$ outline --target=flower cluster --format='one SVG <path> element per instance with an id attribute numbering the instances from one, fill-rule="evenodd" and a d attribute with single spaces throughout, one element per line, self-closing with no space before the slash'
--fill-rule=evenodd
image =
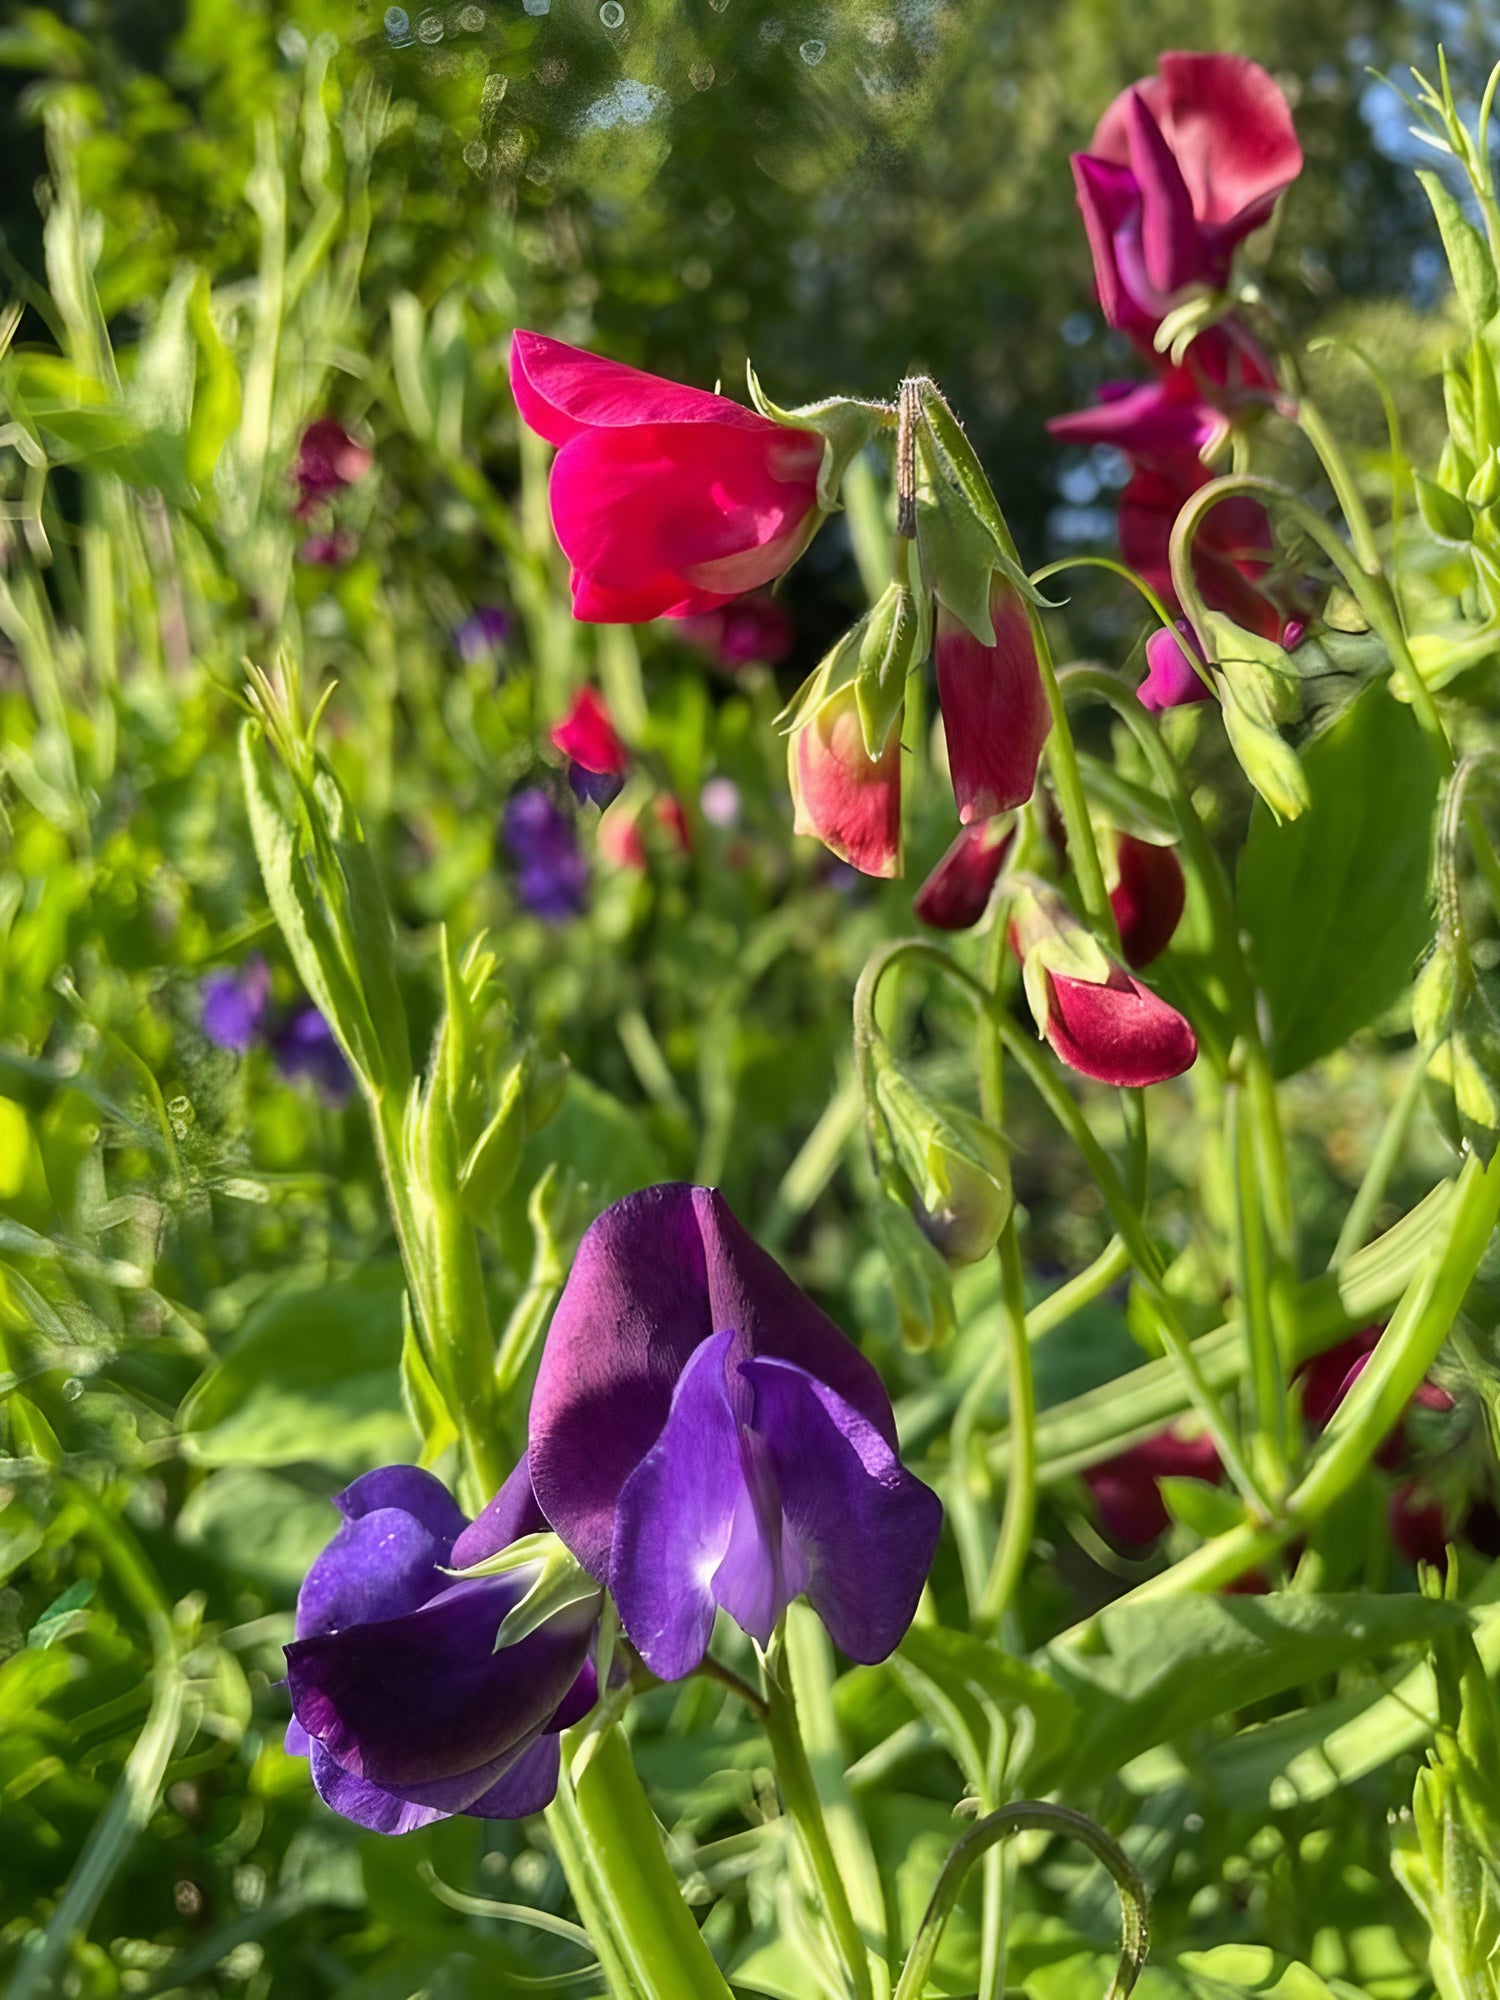
<path id="1" fill-rule="evenodd" d="M 1301 170 L 1302 156 L 1284 96 L 1264 69 L 1238 56 L 1174 52 L 1162 55 L 1157 74 L 1125 90 L 1100 120 L 1090 152 L 1074 158 L 1075 182 L 1093 256 L 1097 291 L 1108 324 L 1128 334 L 1156 371 L 1148 383 L 1108 383 L 1095 407 L 1050 420 L 1052 435 L 1076 444 L 1112 447 L 1126 456 L 1131 472 L 1118 504 L 1121 556 L 1170 608 L 1177 608 L 1169 559 L 1171 529 L 1183 506 L 1210 478 L 1208 466 L 1246 413 L 1270 400 L 1276 388 L 1270 365 L 1228 299 L 1235 253 L 1271 216 L 1280 197 Z M 1241 496 L 1219 502 L 1200 523 L 1193 549 L 1194 578 L 1206 604 L 1259 636 L 1284 642 L 1285 615 L 1261 586 L 1275 554 L 1270 524 L 1258 501 Z M 1155 708 L 1196 697 L 1203 684 L 1171 638 L 1153 660 L 1142 699 Z"/>
<path id="2" fill-rule="evenodd" d="M 588 1652 L 605 1586 L 636 1655 L 660 1679 L 679 1679 L 702 1664 L 719 1609 L 765 1646 L 793 1598 L 805 1596 L 852 1660 L 884 1660 L 908 1629 L 933 1556 L 942 1518 L 938 1499 L 900 1464 L 891 1404 L 876 1370 L 747 1234 L 715 1190 L 668 1184 L 624 1199 L 585 1233 L 549 1332 L 533 1396 L 527 1455 L 479 1518 L 469 1524 L 437 1480 L 406 1466 L 370 1473 L 338 1498 L 345 1522 L 304 1583 L 287 1668 L 294 1717 L 287 1747 L 310 1756 L 317 1790 L 339 1812 L 379 1831 L 400 1832 L 453 1813 L 516 1818 L 549 1802 L 558 1776 L 557 1732 L 589 1712 L 598 1689 Z M 584 1575 L 511 1641 L 502 1627 L 537 1585 L 546 1558 L 519 1547 L 514 1565 L 484 1573 L 503 1550 L 550 1529 Z"/>

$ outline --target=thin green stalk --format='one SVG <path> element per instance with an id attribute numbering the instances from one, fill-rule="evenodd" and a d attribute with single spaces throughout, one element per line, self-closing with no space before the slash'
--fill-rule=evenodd
<path id="1" fill-rule="evenodd" d="M 1332 1269 L 1342 1264 L 1363 1245 L 1403 1150 L 1411 1123 L 1423 1096 L 1428 1066 L 1426 1052 L 1418 1048 L 1397 1100 L 1387 1116 L 1363 1178 L 1345 1218 L 1329 1262 Z"/>
<path id="2" fill-rule="evenodd" d="M 893 2000 L 924 2000 L 943 1933 L 971 1866 L 989 1849 L 1018 1831 L 1035 1830 L 1068 1836 L 1087 1846 L 1113 1877 L 1121 1900 L 1122 1955 L 1104 2000 L 1126 2000 L 1145 1964 L 1149 1949 L 1148 1896 L 1144 1882 L 1123 1849 L 1091 1819 L 1065 1806 L 1023 1800 L 980 1819 L 953 1848 L 943 1866 L 897 1986 Z"/>
<path id="3" fill-rule="evenodd" d="M 1076 874 L 1086 917 L 1111 948 L 1118 952 L 1120 937 L 1107 890 L 1066 707 L 1041 613 L 1033 603 L 1027 603 L 1037 662 L 1051 718 L 1046 755 L 1067 834 L 1069 856 Z"/>
<path id="4" fill-rule="evenodd" d="M 1122 1238 L 1116 1233 L 1091 1263 L 1044 1298 L 1028 1313 L 1026 1318 L 1028 1341 L 1034 1342 L 1053 1331 L 1097 1299 L 1130 1270 L 1129 1252 Z"/>
<path id="5" fill-rule="evenodd" d="M 977 1611 L 977 1623 L 983 1628 L 995 1630 L 1013 1605 L 1030 1551 L 1036 1511 L 1036 1401 L 1025 1308 L 1023 1267 L 1013 1215 L 1003 1228 L 998 1246 L 1001 1281 L 1002 1322 L 1008 1377 L 1007 1426 L 1012 1446 L 999 1536 Z"/>
<path id="6" fill-rule="evenodd" d="M 766 1730 L 783 1802 L 801 1840 L 820 1895 L 824 1915 L 836 1941 L 855 2000 L 875 2000 L 866 1943 L 857 1924 L 829 1834 L 799 1726 L 794 1695 L 782 1660 L 783 1642 L 778 1635 L 764 1661 L 763 1678 L 766 1701 Z"/>
<path id="7" fill-rule="evenodd" d="M 580 1823 L 570 1778 L 564 1768 L 554 1800 L 544 1813 L 557 1857 L 607 1987 L 610 2000 L 642 2000 L 642 1992 L 628 1972 L 621 1950 L 610 1928 L 600 1887 L 590 1862 L 586 1838 Z"/>
<path id="8" fill-rule="evenodd" d="M 1225 1141 L 1231 1165 L 1237 1286 L 1246 1330 L 1247 1371 L 1257 1438 L 1269 1467 L 1278 1480 L 1284 1471 L 1285 1435 L 1285 1396 L 1282 1361 L 1272 1314 L 1269 1266 L 1252 1125 L 1244 1113 L 1244 1086 L 1232 1080 L 1225 1099 Z"/>
<path id="9" fill-rule="evenodd" d="M 1380 569 L 1380 557 L 1369 513 L 1341 446 L 1315 403 L 1299 386 L 1294 390 L 1298 424 L 1319 458 L 1348 526 L 1355 555 L 1362 568 L 1372 574 Z"/>

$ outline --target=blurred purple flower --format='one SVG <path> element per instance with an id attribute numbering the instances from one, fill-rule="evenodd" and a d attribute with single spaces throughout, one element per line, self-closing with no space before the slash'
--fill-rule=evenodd
<path id="1" fill-rule="evenodd" d="M 503 839 L 516 865 L 516 887 L 521 902 L 529 911 L 550 922 L 561 922 L 583 913 L 588 901 L 588 868 L 571 821 L 541 788 L 531 787 L 515 793 L 506 805 L 502 827 Z"/>
<path id="2" fill-rule="evenodd" d="M 764 1645 L 792 1599 L 805 1595 L 846 1654 L 864 1664 L 887 1658 L 910 1625 L 942 1523 L 940 1502 L 900 1464 L 892 1408 L 876 1370 L 745 1232 L 716 1190 L 667 1184 L 618 1201 L 591 1226 L 580 1247 L 546 1341 L 531 1409 L 529 1457 L 538 1500 L 550 1524 L 590 1573 L 608 1583 L 626 1633 L 652 1672 L 669 1681 L 691 1672 L 704 1656 L 719 1607 Z"/>
<path id="3" fill-rule="evenodd" d="M 271 1047 L 279 1069 L 289 1078 L 305 1077 L 315 1084 L 328 1102 L 335 1104 L 345 1101 L 353 1090 L 353 1076 L 329 1024 L 318 1009 L 310 1005 L 297 1010 L 271 1037 Z"/>
<path id="4" fill-rule="evenodd" d="M 481 606 L 455 626 L 452 634 L 455 647 L 466 665 L 483 664 L 493 658 L 506 644 L 511 630 L 511 618 L 503 608 L 496 606 Z"/>
<path id="5" fill-rule="evenodd" d="M 204 980 L 201 990 L 201 1023 L 204 1035 L 212 1044 L 242 1055 L 249 1050 L 264 1021 L 270 994 L 270 970 L 257 954 L 233 972 L 215 973 Z"/>
<path id="6" fill-rule="evenodd" d="M 353 437 L 336 418 L 322 417 L 309 424 L 300 439 L 295 475 L 299 491 L 298 516 L 304 519 L 312 507 L 365 475 L 374 463 L 371 449 Z"/>
<path id="7" fill-rule="evenodd" d="M 459 1813 L 482 1818 L 518 1818 L 544 1808 L 555 1794 L 559 1765 L 557 1732 L 589 1712 L 597 1693 L 588 1652 L 599 1600 L 588 1598 L 551 1617 L 524 1639 L 496 1651 L 498 1627 L 536 1580 L 537 1566 L 528 1564 L 496 1576 L 455 1581 L 446 1571 L 474 1566 L 527 1534 L 544 1529 L 524 1459 L 473 1524 L 431 1473 L 399 1464 L 367 1473 L 335 1498 L 344 1523 L 304 1580 L 298 1599 L 294 1642 L 285 1647 L 293 1715 L 285 1741 L 289 1753 L 309 1756 L 316 1791 L 339 1814 L 375 1832 L 403 1833 Z"/>

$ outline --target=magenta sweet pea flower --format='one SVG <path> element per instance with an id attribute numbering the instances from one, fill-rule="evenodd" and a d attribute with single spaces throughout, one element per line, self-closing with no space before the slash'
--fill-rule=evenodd
<path id="1" fill-rule="evenodd" d="M 1219 501 L 1196 527 L 1192 550 L 1194 578 L 1208 608 L 1225 614 L 1241 627 L 1263 637 L 1278 638 L 1284 619 L 1281 610 L 1256 584 L 1274 559 L 1274 540 L 1268 516 L 1257 500 L 1241 495 Z M 1178 608 L 1170 565 L 1170 536 L 1182 506 L 1213 476 L 1197 459 L 1183 458 L 1159 465 L 1138 467 L 1121 495 L 1117 513 L 1121 558 L 1155 590 L 1170 609 Z"/>
<path id="2" fill-rule="evenodd" d="M 1049 419 L 1046 428 L 1052 436 L 1077 445 L 1107 445 L 1124 453 L 1138 465 L 1174 467 L 1184 459 L 1201 461 L 1216 453 L 1231 429 L 1229 417 L 1206 397 L 1196 371 L 1185 366 L 1162 371 L 1155 379 L 1142 383 L 1123 381 L 1103 384 L 1097 402 L 1088 408 Z"/>
<path id="3" fill-rule="evenodd" d="M 912 904 L 915 916 L 927 926 L 945 930 L 963 930 L 971 927 L 982 918 L 1014 837 L 1014 826 L 989 819 L 973 821 L 961 830 L 919 889 Z"/>
<path id="4" fill-rule="evenodd" d="M 912 1619 L 940 1532 L 941 1504 L 900 1463 L 891 1405 L 876 1370 L 747 1234 L 713 1189 L 668 1184 L 627 1197 L 600 1216 L 583 1239 L 548 1334 L 531 1407 L 529 1460 L 545 1517 L 587 1571 L 609 1586 L 628 1637 L 652 1672 L 669 1681 L 692 1671 L 703 1658 L 720 1607 L 764 1646 L 792 1598 L 805 1595 L 848 1656 L 869 1664 L 889 1656 Z"/>
<path id="5" fill-rule="evenodd" d="M 752 664 L 774 665 L 787 656 L 795 640 L 795 626 L 788 610 L 774 597 L 764 591 L 735 600 L 718 610 L 680 621 L 680 635 L 709 655 L 715 663 L 731 672 Z"/>
<path id="6" fill-rule="evenodd" d="M 788 737 L 788 777 L 794 805 L 794 832 L 818 838 L 833 854 L 862 873 L 884 879 L 899 875 L 902 867 L 900 730 L 893 728 L 878 758 L 869 758 L 852 682 L 819 706 Z"/>
<path id="7" fill-rule="evenodd" d="M 783 425 L 718 395 L 689 388 L 531 332 L 518 331 L 511 346 L 512 387 L 521 416 L 534 431 L 559 448 L 550 487 L 554 527 L 571 564 L 574 616 L 591 622 L 624 623 L 711 611 L 779 576 L 801 553 L 819 520 L 818 483 L 826 446 L 816 432 Z"/>
<path id="8" fill-rule="evenodd" d="M 1147 674 L 1136 693 L 1143 707 L 1157 713 L 1179 706 L 1213 698 L 1213 688 L 1193 661 L 1203 662 L 1203 653 L 1187 620 L 1178 619 L 1173 628 L 1159 627 L 1148 637 L 1145 647 Z"/>
<path id="9" fill-rule="evenodd" d="M 1098 293 L 1108 323 L 1134 336 L 1149 352 L 1162 319 L 1195 288 L 1221 292 L 1228 283 L 1235 248 L 1269 218 L 1280 195 L 1302 169 L 1302 155 L 1285 97 L 1265 70 L 1245 57 L 1168 51 L 1159 58 L 1157 73 L 1124 91 L 1102 117 L 1089 152 L 1074 157 L 1075 184 L 1093 255 Z"/>
<path id="10" fill-rule="evenodd" d="M 551 730 L 551 742 L 569 758 L 569 783 L 576 797 L 603 807 L 614 801 L 622 788 L 629 760 L 625 745 L 619 737 L 602 696 L 590 685 L 579 690 L 567 716 Z"/>
<path id="11" fill-rule="evenodd" d="M 588 1654 L 599 1602 L 589 1598 L 552 1616 L 520 1642 L 495 1650 L 498 1627 L 537 1578 L 535 1563 L 488 1578 L 457 1580 L 447 1572 L 477 1564 L 525 1535 L 545 1529 L 524 1459 L 483 1513 L 471 1524 L 438 1479 L 412 1466 L 392 1466 L 366 1474 L 335 1498 L 344 1524 L 311 1569 L 299 1593 L 294 1641 L 285 1648 L 294 1719 L 287 1732 L 287 1750 L 309 1756 L 315 1788 L 335 1812 L 375 1832 L 402 1833 L 458 1813 L 483 1818 L 518 1818 L 545 1808 L 555 1792 L 559 1766 L 557 1733 L 593 1707 L 597 1685 Z"/>
<path id="12" fill-rule="evenodd" d="M 1019 593 L 996 573 L 989 605 L 996 640 L 988 646 L 939 601 L 935 623 L 934 656 L 951 779 L 961 825 L 1017 807 L 1030 799 L 1051 718 L 1037 663 L 1029 616 Z"/>
<path id="13" fill-rule="evenodd" d="M 1132 969 L 1139 970 L 1157 958 L 1170 941 L 1183 914 L 1186 898 L 1186 881 L 1175 851 L 1121 832 L 1116 841 L 1117 882 L 1109 894 L 1125 960 Z"/>
<path id="14" fill-rule="evenodd" d="M 302 519 L 320 503 L 367 474 L 373 465 L 373 455 L 369 448 L 352 436 L 336 418 L 324 417 L 311 422 L 301 436 L 295 470 L 299 496 L 296 512 Z"/>

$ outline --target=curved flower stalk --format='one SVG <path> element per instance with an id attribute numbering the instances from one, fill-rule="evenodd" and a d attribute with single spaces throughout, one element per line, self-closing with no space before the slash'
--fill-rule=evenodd
<path id="1" fill-rule="evenodd" d="M 654 1673 L 675 1680 L 700 1665 L 720 1607 L 765 1646 L 790 1600 L 805 1594 L 841 1648 L 858 1662 L 884 1659 L 906 1631 L 934 1553 L 941 1517 L 939 1502 L 900 1463 L 890 1402 L 875 1369 L 747 1235 L 714 1190 L 669 1184 L 615 1203 L 586 1233 L 548 1334 L 530 1412 L 530 1464 L 541 1511 L 584 1568 L 611 1590 L 627 1636 Z"/>
<path id="2" fill-rule="evenodd" d="M 597 1689 L 588 1655 L 601 1601 L 598 1591 L 581 1591 L 510 1644 L 499 1643 L 504 1625 L 542 1577 L 540 1560 L 469 1580 L 453 1576 L 543 1528 L 524 1459 L 480 1517 L 470 1523 L 438 1479 L 414 1467 L 392 1466 L 365 1475 L 336 1497 L 343 1525 L 309 1572 L 298 1597 L 295 1640 L 285 1649 L 293 1713 L 286 1748 L 309 1757 L 317 1792 L 339 1814 L 376 1832 L 404 1833 L 457 1813 L 483 1818 L 522 1818 L 549 1805 L 559 1781 L 558 1733 L 592 1709 Z"/>

